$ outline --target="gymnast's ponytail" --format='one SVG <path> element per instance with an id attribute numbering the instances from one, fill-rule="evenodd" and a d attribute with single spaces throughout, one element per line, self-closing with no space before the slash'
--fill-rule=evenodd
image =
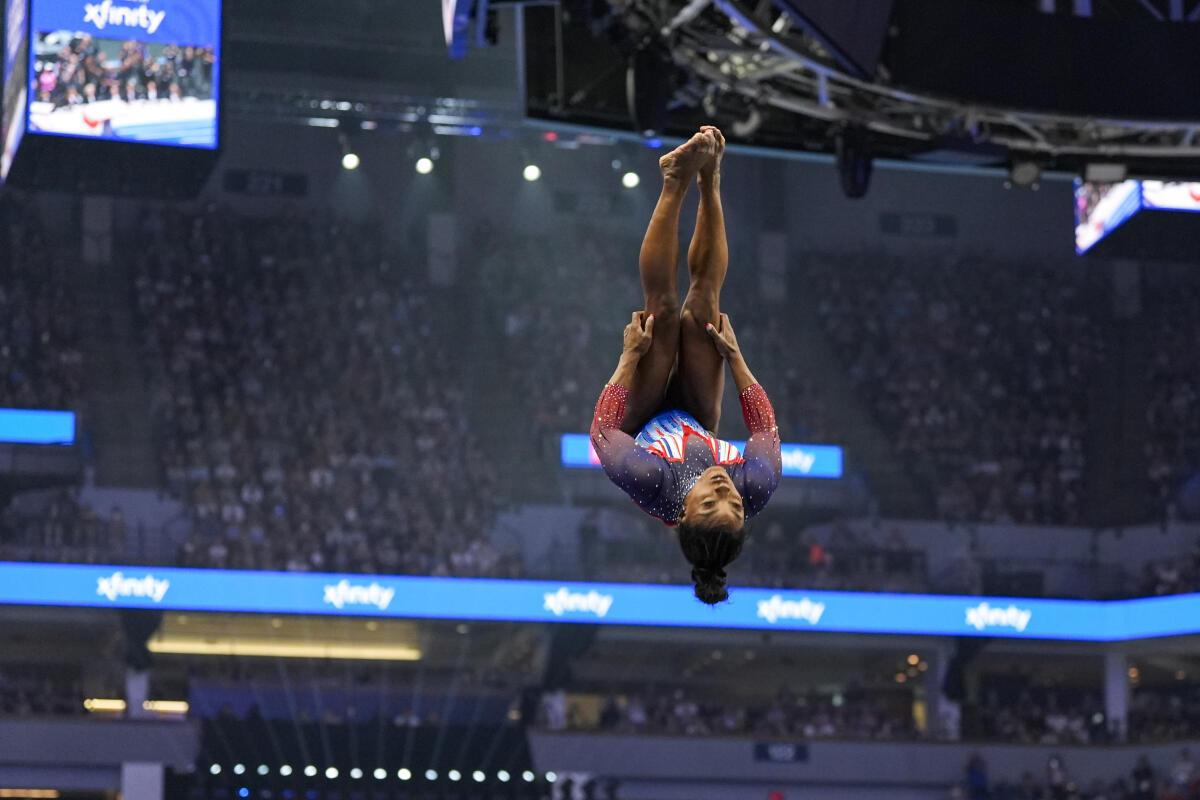
<path id="1" fill-rule="evenodd" d="M 740 555 L 744 540 L 745 526 L 734 529 L 726 525 L 709 523 L 691 524 L 680 522 L 677 529 L 680 546 L 685 557 L 693 566 L 691 573 L 696 598 L 709 605 L 715 605 L 728 599 L 725 567 Z"/>

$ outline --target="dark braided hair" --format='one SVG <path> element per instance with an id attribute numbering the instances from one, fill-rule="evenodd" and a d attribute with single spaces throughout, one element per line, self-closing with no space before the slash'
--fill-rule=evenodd
<path id="1" fill-rule="evenodd" d="M 691 577 L 695 585 L 695 596 L 704 603 L 714 605 L 728 599 L 725 567 L 740 555 L 745 537 L 745 525 L 735 528 L 723 522 L 705 521 L 697 524 L 679 523 L 677 530 L 680 545 L 685 557 L 692 565 Z"/>

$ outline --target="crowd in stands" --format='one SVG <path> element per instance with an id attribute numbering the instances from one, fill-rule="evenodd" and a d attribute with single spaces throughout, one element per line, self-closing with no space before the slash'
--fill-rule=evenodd
<path id="1" fill-rule="evenodd" d="M 808 258 L 802 268 L 805 291 L 818 298 L 820 320 L 863 400 L 893 440 L 897 457 L 928 474 L 939 516 L 948 519 L 1078 524 L 1082 517 L 1089 379 L 1106 360 L 1096 309 L 1104 308 L 1085 280 L 1067 265 L 1032 264 L 1008 265 L 971 257 L 901 258 L 877 253 Z"/>
<path id="2" fill-rule="evenodd" d="M 950 800 L 1194 800 L 1200 796 L 1200 773 L 1189 749 L 1183 748 L 1168 771 L 1157 772 L 1146 756 L 1139 757 L 1129 774 L 1106 778 L 1076 775 L 1065 758 L 1058 754 L 1050 754 L 1043 775 L 1026 772 L 1017 780 L 990 777 L 985 757 L 977 753 L 971 756 L 964 769 L 964 780 L 950 789 Z"/>
<path id="3" fill-rule="evenodd" d="M 1173 269 L 1164 264 L 1161 269 L 1147 270 L 1144 313 L 1148 327 L 1146 337 L 1148 349 L 1145 368 L 1147 501 L 1147 513 L 1157 519 L 1168 519 L 1181 511 L 1193 518 L 1200 516 L 1200 479 L 1195 477 L 1200 466 L 1200 416 L 1196 412 L 1200 389 L 1196 376 L 1200 361 L 1195 345 L 1200 329 L 1194 310 L 1200 299 L 1200 281 L 1189 264 L 1186 269 Z"/>
<path id="4" fill-rule="evenodd" d="M 66 260 L 52 248 L 50 234 L 40 220 L 30 196 L 5 188 L 0 193 L 0 267 L 0 407 L 39 408 L 78 410 L 82 395 L 82 363 L 77 300 L 72 293 L 74 261 Z"/>
<path id="5" fill-rule="evenodd" d="M 584 730 L 693 736 L 746 735 L 773 737 L 868 739 L 909 739 L 917 736 L 911 716 L 894 698 L 866 694 L 849 698 L 813 692 L 797 693 L 782 687 L 769 702 L 754 704 L 718 701 L 702 697 L 692 688 L 650 687 L 643 691 L 622 696 L 610 693 L 602 700 L 597 713 L 587 714 L 582 704 L 560 689 L 543 694 L 539 723 L 551 730 Z"/>
<path id="6" fill-rule="evenodd" d="M 0 716 L 15 716 L 19 717 L 76 715 L 84 713 L 84 693 L 77 677 L 50 672 L 40 668 L 14 664 L 0 665 Z"/>
<path id="7" fill-rule="evenodd" d="M 422 281 L 417 270 L 387 252 L 377 225 L 355 225 L 326 216 L 296 214 L 267 219 L 243 217 L 210 205 L 193 211 L 177 207 L 147 209 L 137 239 L 126 244 L 134 267 L 137 310 L 167 486 L 188 505 L 195 526 L 179 554 L 179 563 L 190 566 L 461 575 L 509 576 L 516 568 L 482 536 L 497 506 L 496 467 L 478 445 L 465 408 L 469 366 L 455 349 L 453 302 Z"/>
<path id="8" fill-rule="evenodd" d="M 31 495 L 27 494 L 0 510 L 0 558 L 16 560 L 54 560 L 78 563 L 121 562 L 129 553 L 129 526 L 118 507 L 102 514 L 80 500 L 75 489 L 55 489 Z"/>
<path id="9" fill-rule="evenodd" d="M 187 98 L 212 98 L 214 55 L 214 48 L 98 39 L 82 32 L 65 41 L 57 40 L 59 33 L 48 33 L 37 45 L 39 50 L 34 79 L 35 96 L 39 102 L 51 103 L 55 110 L 106 100 L 139 101 L 181 101 Z"/>
<path id="10" fill-rule="evenodd" d="M 1067 745 L 1108 742 L 1120 737 L 1119 732 L 1110 731 L 1099 696 L 1087 693 L 1058 691 L 1036 687 L 1024 687 L 1013 692 L 993 687 L 984 692 L 983 701 L 968 714 L 964 734 L 968 738 L 1030 744 Z M 1131 729 L 1130 733 L 1136 736 L 1140 731 Z"/>
<path id="11" fill-rule="evenodd" d="M 1169 688 L 1140 687 L 1133 692 L 1129 713 L 1130 736 L 1141 741 L 1169 741 L 1200 736 L 1200 687 L 1193 683 L 1183 683 Z"/>

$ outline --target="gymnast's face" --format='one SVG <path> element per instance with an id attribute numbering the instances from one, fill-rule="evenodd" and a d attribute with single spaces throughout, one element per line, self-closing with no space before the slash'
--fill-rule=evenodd
<path id="1" fill-rule="evenodd" d="M 745 522 L 745 514 L 742 499 L 725 469 L 719 466 L 713 466 L 704 471 L 693 488 L 685 498 L 682 520 L 690 524 L 708 523 L 724 525 L 739 530 Z"/>

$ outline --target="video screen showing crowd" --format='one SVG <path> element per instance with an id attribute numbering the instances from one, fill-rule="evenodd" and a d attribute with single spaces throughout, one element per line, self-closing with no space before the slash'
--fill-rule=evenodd
<path id="1" fill-rule="evenodd" d="M 35 41 L 33 69 L 30 78 L 29 130 L 35 132 L 178 144 L 211 145 L 215 136 L 214 47 L 99 38 L 85 32 L 60 30 L 39 33 Z"/>

